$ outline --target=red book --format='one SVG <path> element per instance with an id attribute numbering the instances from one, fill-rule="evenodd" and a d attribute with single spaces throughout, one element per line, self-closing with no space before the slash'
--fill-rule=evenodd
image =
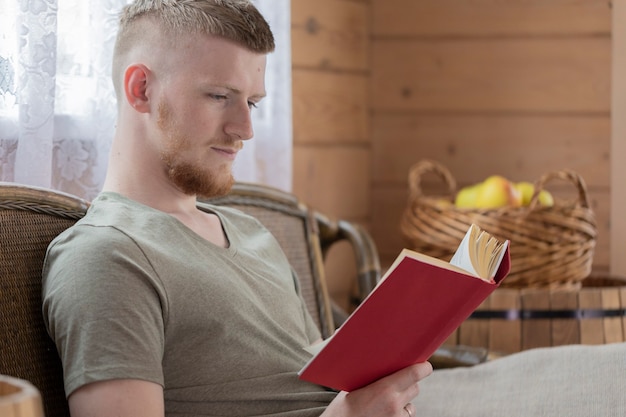
<path id="1" fill-rule="evenodd" d="M 426 361 L 458 326 L 497 288 L 510 271 L 509 241 L 501 243 L 472 224 L 450 263 L 405 249 L 401 253 L 377 286 L 335 333 L 317 348 L 317 353 L 299 372 L 300 379 L 338 390 L 350 391 L 360 388 L 394 372 L 416 363 Z M 493 266 L 487 276 L 479 277 L 475 271 L 482 269 L 476 262 L 481 260 Z"/>

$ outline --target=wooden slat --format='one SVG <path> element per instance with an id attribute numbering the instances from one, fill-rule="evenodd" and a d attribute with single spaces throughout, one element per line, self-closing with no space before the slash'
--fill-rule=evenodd
<path id="1" fill-rule="evenodd" d="M 489 320 L 467 319 L 458 327 L 458 338 L 459 344 L 464 345 L 478 347 L 488 348 L 489 346 L 490 329 Z M 491 307 L 489 297 L 476 309 L 477 311 L 484 310 L 489 310 Z"/>
<path id="2" fill-rule="evenodd" d="M 581 344 L 604 344 L 604 332 L 602 318 L 583 318 L 580 322 L 580 328 Z M 582 309 L 602 309 L 602 297 L 600 288 L 584 288 L 579 294 L 579 307 Z"/>
<path id="3" fill-rule="evenodd" d="M 369 188 L 363 184 L 368 184 L 370 159 L 367 149 L 356 147 L 307 147 L 299 146 L 294 149 L 294 193 L 303 201 L 313 208 L 329 216 L 339 218 L 367 218 L 369 211 Z"/>
<path id="4" fill-rule="evenodd" d="M 521 336 L 522 334 L 521 330 L 522 324 L 521 320 L 512 320 L 490 319 L 489 351 L 499 353 L 512 353 L 520 351 L 522 346 Z M 499 288 L 490 297 L 490 308 L 495 311 L 512 309 L 517 310 L 521 309 L 520 300 L 520 294 L 518 290 Z"/>
<path id="5" fill-rule="evenodd" d="M 43 406 L 40 392 L 30 382 L 20 379 L 4 375 L 0 375 L 0 416 L 5 417 L 44 417 Z"/>
<path id="6" fill-rule="evenodd" d="M 622 288 L 620 288 L 620 304 L 622 309 L 626 309 L 626 287 Z M 622 331 L 626 341 L 626 316 L 622 316 Z"/>
<path id="7" fill-rule="evenodd" d="M 551 325 L 550 320 L 542 319 L 529 319 L 522 322 L 522 350 L 540 347 L 552 346 L 551 331 Z M 522 308 L 526 310 L 550 310 L 550 295 L 544 290 L 536 290 L 530 289 L 521 291 L 521 298 Z"/>
<path id="8" fill-rule="evenodd" d="M 611 249 L 610 270 L 611 274 L 616 275 L 626 276 L 626 251 L 623 246 L 626 241 L 626 186 L 626 165 L 623 158 L 626 154 L 626 79 L 624 75 L 626 71 L 626 3 L 622 1 L 613 1 L 613 18 L 612 77 L 612 127 L 611 150 L 611 239 Z"/>
<path id="9" fill-rule="evenodd" d="M 372 115 L 373 178 L 375 182 L 406 182 L 410 166 L 421 159 L 435 159 L 450 170 L 459 183 L 477 182 L 497 172 L 514 180 L 536 180 L 549 169 L 572 169 L 583 177 L 588 186 L 607 186 L 609 182 L 609 170 L 611 124 L 610 117 L 596 117 L 485 115 L 433 115 L 417 113 L 386 113 L 377 112 Z"/>
<path id="10" fill-rule="evenodd" d="M 297 67 L 301 66 L 328 69 L 368 71 L 368 57 L 369 45 L 368 20 L 369 4 L 334 0 L 292 0 L 291 5 L 292 28 L 291 32 L 292 44 L 292 64 Z"/>
<path id="11" fill-rule="evenodd" d="M 624 341 L 622 325 L 622 319 L 618 317 L 608 317 L 603 319 L 603 323 L 605 343 L 615 343 Z M 620 293 L 619 289 L 613 288 L 602 289 L 601 295 L 602 301 L 602 306 L 604 310 L 613 310 L 620 309 Z"/>
<path id="12" fill-rule="evenodd" d="M 508 0 L 504 1 L 484 0 L 461 1 L 457 0 L 372 0 L 373 31 L 375 36 L 450 36 L 521 35 L 563 35 L 608 33 L 611 29 L 611 15 L 610 2 L 605 0 Z"/>
<path id="13" fill-rule="evenodd" d="M 408 191 L 403 187 L 392 187 L 384 185 L 372 187 L 370 206 L 372 218 L 377 220 L 371 223 L 371 234 L 377 246 L 382 265 L 389 265 L 395 258 L 405 245 L 405 241 L 401 234 L 400 223 L 401 216 L 405 207 Z"/>
<path id="14" fill-rule="evenodd" d="M 368 121 L 367 86 L 367 77 L 353 74 L 338 74 L 319 71 L 299 70 L 293 70 L 293 126 L 294 142 L 296 146 L 301 143 L 325 143 L 334 144 L 357 143 L 369 143 Z"/>
<path id="15" fill-rule="evenodd" d="M 553 319 L 551 324 L 552 330 L 552 345 L 564 345 L 580 343 L 580 330 L 579 321 L 573 317 L 566 319 Z M 575 291 L 556 291 L 550 294 L 550 300 L 551 310 L 566 310 L 573 311 L 578 309 L 578 293 Z"/>
<path id="16" fill-rule="evenodd" d="M 608 113 L 610 108 L 610 70 L 611 48 L 610 38 L 556 39 L 511 39 L 419 41 L 402 41 L 376 40 L 372 42 L 372 107 L 376 110 L 478 111 L 559 112 L 577 112 Z"/>

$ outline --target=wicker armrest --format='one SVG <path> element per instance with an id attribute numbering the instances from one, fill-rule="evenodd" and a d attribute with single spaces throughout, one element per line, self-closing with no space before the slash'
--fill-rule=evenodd
<path id="1" fill-rule="evenodd" d="M 340 241 L 346 240 L 351 244 L 356 260 L 357 281 L 358 289 L 356 304 L 360 303 L 375 287 L 381 277 L 381 269 L 378 252 L 375 244 L 371 236 L 367 230 L 359 224 L 343 220 L 333 222 L 321 214 L 317 213 L 316 217 L 319 229 L 320 237 L 320 243 L 324 254 L 326 254 L 332 245 Z"/>

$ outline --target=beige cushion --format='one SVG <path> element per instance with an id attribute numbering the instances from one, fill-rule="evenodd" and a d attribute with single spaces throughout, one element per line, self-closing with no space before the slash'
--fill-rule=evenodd
<path id="1" fill-rule="evenodd" d="M 626 343 L 592 346 L 573 345 L 529 350 L 471 367 L 439 370 L 420 383 L 420 394 L 414 402 L 417 410 L 416 417 L 493 417 L 537 417 L 548 416 L 563 417 L 626 416 Z"/>

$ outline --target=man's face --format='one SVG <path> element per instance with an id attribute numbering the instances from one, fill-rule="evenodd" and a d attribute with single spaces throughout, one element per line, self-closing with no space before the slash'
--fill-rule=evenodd
<path id="1" fill-rule="evenodd" d="M 159 96 L 156 121 L 160 136 L 160 155 L 168 179 L 184 193 L 207 197 L 225 194 L 233 184 L 232 165 L 238 151 L 242 148 L 244 140 L 250 139 L 253 135 L 250 113 L 251 109 L 265 94 L 264 80 L 266 59 L 265 55 L 254 53 L 229 41 L 213 37 L 197 37 L 181 43 L 180 49 L 171 55 L 176 61 L 176 66 L 165 79 L 161 80 L 162 90 Z"/>

